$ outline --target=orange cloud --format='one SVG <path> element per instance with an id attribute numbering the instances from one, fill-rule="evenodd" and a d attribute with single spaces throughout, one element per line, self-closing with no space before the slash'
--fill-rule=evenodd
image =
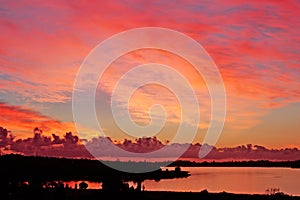
<path id="1" fill-rule="evenodd" d="M 279 1 L 245 2 L 240 0 L 228 1 L 199 2 L 190 0 L 182 2 L 148 2 L 132 1 L 124 3 L 120 1 L 108 2 L 33 2 L 20 2 L 16 3 L 8 1 L 2 4 L 3 10 L 0 14 L 0 72 L 0 87 L 1 101 L 22 106 L 27 105 L 34 107 L 37 102 L 47 107 L 49 103 L 66 103 L 70 104 L 73 85 L 77 70 L 87 54 L 100 42 L 112 35 L 131 28 L 150 26 L 157 26 L 175 29 L 188 35 L 203 45 L 218 66 L 223 78 L 228 98 L 227 105 L 227 132 L 234 132 L 254 126 L 260 123 L 260 118 L 275 108 L 282 107 L 294 102 L 299 102 L 300 90 L 299 43 L 299 3 L 295 1 Z M 203 119 L 202 129 L 207 127 L 210 114 L 210 103 L 205 84 L 201 79 L 184 60 L 164 52 L 155 52 L 145 51 L 140 53 L 135 52 L 113 64 L 104 78 L 105 86 L 101 88 L 109 95 L 111 87 L 122 74 L 135 64 L 155 61 L 170 65 L 188 78 L 195 90 L 199 90 L 198 98 Z M 152 91 L 146 90 L 137 92 L 132 102 L 136 105 L 132 111 L 134 117 L 146 122 L 148 108 L 154 101 L 163 102 L 172 117 L 172 122 L 177 122 L 180 114 L 176 103 L 170 95 L 162 96 L 149 95 Z M 4 121 L 18 130 L 25 129 L 27 125 L 19 123 Z M 14 119 L 12 112 L 18 115 L 24 111 L 12 108 L 9 112 L 3 104 L 7 115 Z M 35 113 L 38 120 L 47 121 L 47 117 L 43 118 L 41 113 Z M 61 115 L 58 109 L 56 115 Z M 59 126 L 58 121 L 54 127 Z"/>
<path id="2" fill-rule="evenodd" d="M 13 135 L 19 138 L 29 137 L 27 136 L 33 135 L 33 128 L 38 127 L 49 135 L 53 133 L 60 135 L 64 134 L 65 132 L 70 131 L 74 132 L 75 128 L 73 122 L 62 122 L 58 120 L 45 116 L 38 112 L 33 111 L 19 106 L 14 106 L 4 103 L 0 103 L 0 123 L 2 127 L 6 127 L 7 129 L 11 130 Z"/>

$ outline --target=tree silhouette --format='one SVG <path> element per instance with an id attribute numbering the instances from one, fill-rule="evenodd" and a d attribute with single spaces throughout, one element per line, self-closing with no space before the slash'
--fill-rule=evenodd
<path id="1" fill-rule="evenodd" d="M 82 182 L 79 184 L 79 188 L 84 190 L 88 188 L 88 184 L 84 182 Z"/>

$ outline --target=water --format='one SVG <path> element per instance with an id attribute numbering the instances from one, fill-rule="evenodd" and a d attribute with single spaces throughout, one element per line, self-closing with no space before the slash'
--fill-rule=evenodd
<path id="1" fill-rule="evenodd" d="M 281 192 L 291 195 L 295 195 L 300 196 L 300 169 L 282 168 L 265 168 L 243 167 L 182 167 L 181 169 L 191 172 L 191 176 L 187 178 L 175 179 L 162 180 L 158 182 L 148 180 L 143 183 L 145 186 L 146 190 L 161 191 L 189 191 L 198 192 L 206 189 L 210 192 L 221 192 L 223 191 L 235 193 L 260 194 L 264 194 L 267 188 L 279 188 Z"/>
<path id="2" fill-rule="evenodd" d="M 267 188 L 279 188 L 281 192 L 291 195 L 300 196 L 300 169 L 282 168 L 266 168 L 244 167 L 181 167 L 182 170 L 191 172 L 191 176 L 187 178 L 171 179 L 161 180 L 158 182 L 150 180 L 147 180 L 142 183 L 147 191 L 186 191 L 199 192 L 206 189 L 210 192 L 221 192 L 223 191 L 235 193 L 258 194 L 264 194 Z M 87 182 L 89 186 L 88 189 L 98 189 L 102 188 L 100 183 Z M 76 182 L 72 181 L 67 184 L 74 189 L 75 184 L 79 185 L 80 181 Z M 129 183 L 130 187 L 132 185 L 136 187 L 135 183 Z M 175 168 L 169 168 L 169 170 L 173 170 Z"/>

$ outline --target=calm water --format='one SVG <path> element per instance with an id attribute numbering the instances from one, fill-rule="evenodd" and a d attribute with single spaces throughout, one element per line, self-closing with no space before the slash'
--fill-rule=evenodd
<path id="1" fill-rule="evenodd" d="M 254 168 L 246 167 L 242 168 L 234 167 L 182 167 L 182 170 L 186 170 L 192 173 L 190 177 L 182 179 L 176 179 L 162 180 L 158 182 L 146 180 L 144 183 L 146 190 L 167 191 L 199 191 L 206 189 L 210 192 L 219 192 L 223 191 L 237 193 L 265 193 L 266 188 L 279 188 L 283 192 L 292 195 L 300 195 L 300 169 L 282 168 Z"/>
<path id="2" fill-rule="evenodd" d="M 206 189 L 210 192 L 221 192 L 223 191 L 235 193 L 244 193 L 251 194 L 249 193 L 263 194 L 267 188 L 279 188 L 281 192 L 291 195 L 295 195 L 300 196 L 300 169 L 282 168 L 265 168 L 243 167 L 181 167 L 181 169 L 190 172 L 191 176 L 187 178 L 174 179 L 162 180 L 158 182 L 149 180 L 142 182 L 146 190 L 159 191 L 189 191 L 198 192 Z M 101 189 L 101 183 L 94 183 L 88 182 L 89 188 L 94 189 Z M 69 182 L 69 186 L 73 188 L 76 183 L 79 184 L 79 182 Z M 136 186 L 133 182 L 128 184 L 131 185 Z M 175 168 L 168 168 L 169 170 L 173 170 Z"/>

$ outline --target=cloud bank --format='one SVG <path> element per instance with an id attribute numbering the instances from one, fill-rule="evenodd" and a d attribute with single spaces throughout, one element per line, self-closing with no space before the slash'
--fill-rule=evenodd
<path id="1" fill-rule="evenodd" d="M 44 136 L 42 130 L 36 127 L 33 131 L 33 136 L 25 139 L 15 139 L 10 131 L 0 126 L 0 147 L 3 153 L 20 153 L 26 155 L 32 155 L 61 157 L 84 158 L 94 159 L 87 149 L 92 149 L 100 159 L 122 159 L 137 160 L 148 159 L 147 157 L 123 158 L 124 155 L 115 153 L 114 149 L 109 148 L 109 143 L 113 143 L 117 147 L 129 152 L 140 153 L 145 153 L 155 151 L 161 149 L 165 149 L 155 158 L 150 158 L 153 159 L 166 160 L 172 158 L 173 155 L 187 148 L 187 151 L 179 158 L 182 159 L 199 160 L 198 154 L 202 144 L 194 144 L 164 143 L 160 141 L 155 137 L 146 137 L 133 140 L 113 141 L 109 138 L 103 137 L 94 138 L 88 141 L 82 141 L 71 132 L 66 132 L 63 137 L 58 136 L 53 133 L 51 137 L 47 136 Z M 205 157 L 205 160 L 287 160 L 296 160 L 300 158 L 300 150 L 296 148 L 273 149 L 269 149 L 263 146 L 248 144 L 235 147 L 218 148 L 214 147 L 212 151 Z M 208 147 L 207 143 L 202 145 Z"/>

